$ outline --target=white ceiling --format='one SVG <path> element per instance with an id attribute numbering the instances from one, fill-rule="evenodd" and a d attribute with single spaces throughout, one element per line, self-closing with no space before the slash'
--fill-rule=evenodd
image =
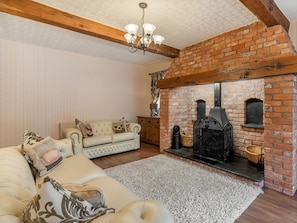
<path id="1" fill-rule="evenodd" d="M 145 21 L 154 24 L 157 28 L 155 33 L 165 36 L 164 44 L 181 49 L 187 46 L 197 43 L 215 36 L 255 22 L 257 18 L 241 4 L 239 0 L 144 0 L 149 5 L 145 12 Z M 128 51 L 127 47 L 119 44 L 113 43 L 100 39 L 49 25 L 18 17 L 3 13 L 0 13 L 0 38 L 23 42 L 40 46 L 62 50 L 131 63 L 144 64 L 151 64 L 170 59 L 160 55 L 147 52 L 145 57 L 140 50 L 133 54 Z M 142 12 L 138 5 L 141 0 L 74 0 L 35 0 L 35 1 L 61 10 L 82 17 L 123 30 L 125 25 L 129 23 L 135 23 L 139 24 Z M 291 22 L 297 20 L 297 0 L 276 0 L 276 2 Z"/>

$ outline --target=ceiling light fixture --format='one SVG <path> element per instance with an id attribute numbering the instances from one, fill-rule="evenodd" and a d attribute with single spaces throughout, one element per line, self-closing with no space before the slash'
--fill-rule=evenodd
<path id="1" fill-rule="evenodd" d="M 145 23 L 144 24 L 145 8 L 147 8 L 147 3 L 143 2 L 142 2 L 138 4 L 140 5 L 139 6 L 142 10 L 142 16 L 140 21 L 141 29 L 140 38 L 136 43 L 137 37 L 137 35 L 138 25 L 134 24 L 129 24 L 125 26 L 125 28 L 127 32 L 124 36 L 126 40 L 129 45 L 129 51 L 133 53 L 137 51 L 138 48 L 143 50 L 143 54 L 145 54 L 145 52 L 149 46 L 152 41 L 154 42 L 156 52 L 160 51 L 159 50 L 160 45 L 161 45 L 165 38 L 163 36 L 159 35 L 152 35 L 154 31 L 156 28 L 153 24 Z"/>

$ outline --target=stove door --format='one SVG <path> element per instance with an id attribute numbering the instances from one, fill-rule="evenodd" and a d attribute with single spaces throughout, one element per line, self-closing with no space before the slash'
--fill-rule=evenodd
<path id="1" fill-rule="evenodd" d="M 224 132 L 220 130 L 206 129 L 202 129 L 201 148 L 201 155 L 219 160 L 224 160 Z"/>

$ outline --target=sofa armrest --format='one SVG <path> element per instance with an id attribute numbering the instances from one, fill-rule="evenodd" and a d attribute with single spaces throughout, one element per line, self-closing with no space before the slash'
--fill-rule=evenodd
<path id="1" fill-rule="evenodd" d="M 58 147 L 58 149 L 62 155 L 63 158 L 67 158 L 68 157 L 73 156 L 73 148 L 71 139 L 67 138 L 59 140 L 54 140 L 56 144 Z"/>
<path id="2" fill-rule="evenodd" d="M 77 144 L 82 143 L 82 134 L 80 130 L 76 128 L 70 127 L 72 128 L 67 128 L 63 130 L 63 135 L 66 139 L 67 138 L 71 139 L 72 142 Z"/>
<path id="3" fill-rule="evenodd" d="M 148 223 L 174 223 L 174 219 L 168 210 L 161 202 L 154 200 L 138 200 L 129 203 L 123 207 L 120 211 L 116 213 L 112 213 L 101 216 L 90 222 L 93 223 L 120 223 L 118 222 L 125 223 L 141 223 L 139 222 Z"/>
<path id="4" fill-rule="evenodd" d="M 129 123 L 128 130 L 128 132 L 133 132 L 131 133 L 139 134 L 141 130 L 141 125 L 137 123 Z"/>
<path id="5" fill-rule="evenodd" d="M 80 154 L 82 153 L 83 143 L 82 141 L 83 137 L 81 131 L 79 129 L 72 127 L 71 128 L 67 128 L 63 130 L 63 136 L 66 138 L 70 139 L 72 143 L 73 149 L 74 154 Z"/>

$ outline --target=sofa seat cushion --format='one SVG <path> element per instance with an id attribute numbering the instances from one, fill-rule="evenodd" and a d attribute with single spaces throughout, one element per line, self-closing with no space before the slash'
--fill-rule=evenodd
<path id="1" fill-rule="evenodd" d="M 77 155 L 64 159 L 64 161 L 60 164 L 58 168 L 54 169 L 46 175 L 44 176 L 48 176 L 52 178 L 62 184 L 65 183 L 70 183 L 83 184 L 89 181 L 98 178 L 107 176 L 106 175 L 106 174 L 101 168 L 97 166 L 91 161 L 83 155 L 81 154 Z M 44 177 L 40 177 L 36 179 L 36 181 L 37 185 L 42 184 L 43 180 Z"/>
<path id="2" fill-rule="evenodd" d="M 126 133 L 117 133 L 112 135 L 112 141 L 113 143 L 118 142 L 130 140 L 132 140 L 136 137 L 135 136 L 134 134 L 129 132 L 124 132 Z"/>
<path id="3" fill-rule="evenodd" d="M 91 181 L 87 183 L 87 185 L 92 186 L 96 186 L 101 189 L 103 193 L 105 198 L 105 202 L 107 206 L 107 207 L 116 209 L 115 210 L 115 212 L 119 211 L 120 209 L 130 202 L 140 199 L 134 194 L 128 188 L 113 178 L 109 176 L 105 176 L 107 177 L 102 177 Z"/>
<path id="4" fill-rule="evenodd" d="M 112 142 L 112 138 L 111 135 L 104 135 L 100 136 L 96 136 L 85 138 L 83 140 L 83 145 L 84 147 L 88 147 L 104 144 L 110 143 Z"/>

